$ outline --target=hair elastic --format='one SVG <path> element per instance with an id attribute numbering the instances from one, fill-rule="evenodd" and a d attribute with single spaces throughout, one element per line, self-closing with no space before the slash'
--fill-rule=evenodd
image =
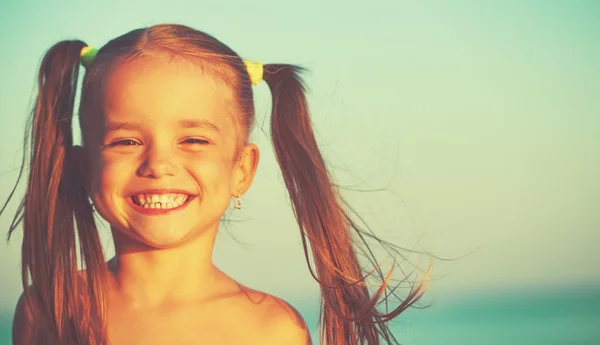
<path id="1" fill-rule="evenodd" d="M 260 83 L 263 79 L 263 65 L 259 62 L 244 60 L 247 72 L 249 75 L 252 85 L 256 85 Z M 99 50 L 91 46 L 87 46 L 81 49 L 81 64 L 86 68 L 93 62 Z"/>
<path id="2" fill-rule="evenodd" d="M 98 49 L 97 49 L 92 46 L 87 46 L 83 48 L 82 49 L 80 54 L 81 56 L 81 64 L 86 68 L 92 63 L 96 56 L 98 52 Z"/>
<path id="3" fill-rule="evenodd" d="M 247 60 L 243 60 L 246 67 L 248 73 L 250 77 L 250 80 L 253 85 L 256 85 L 260 83 L 263 79 L 263 69 L 264 71 L 263 65 L 259 62 L 255 62 Z"/>

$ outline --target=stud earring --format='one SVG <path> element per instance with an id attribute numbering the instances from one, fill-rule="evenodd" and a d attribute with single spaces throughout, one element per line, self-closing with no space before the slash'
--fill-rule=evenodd
<path id="1" fill-rule="evenodd" d="M 241 202 L 240 198 L 241 194 L 239 192 L 236 198 L 234 195 L 234 209 L 241 209 Z"/>

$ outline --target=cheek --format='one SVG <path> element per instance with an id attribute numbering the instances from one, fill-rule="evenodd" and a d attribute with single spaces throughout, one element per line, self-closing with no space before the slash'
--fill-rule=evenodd
<path id="1" fill-rule="evenodd" d="M 224 160 L 222 156 L 215 155 L 214 157 L 199 159 L 192 162 L 192 168 L 189 170 L 193 171 L 197 178 L 202 184 L 204 189 L 206 189 L 223 192 L 227 191 L 229 194 L 232 184 L 232 168 L 228 161 Z"/>
<path id="2" fill-rule="evenodd" d="M 111 159 L 111 160 L 100 158 L 95 166 L 92 181 L 92 187 L 94 191 L 98 192 L 102 191 L 106 192 L 110 192 L 116 188 L 123 187 L 124 183 L 128 180 L 132 173 L 135 173 L 135 165 L 125 158 L 117 159 Z"/>

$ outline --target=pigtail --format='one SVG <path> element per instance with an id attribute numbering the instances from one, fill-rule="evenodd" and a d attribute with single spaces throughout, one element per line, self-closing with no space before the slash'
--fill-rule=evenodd
<path id="1" fill-rule="evenodd" d="M 72 122 L 80 63 L 80 51 L 87 45 L 81 41 L 62 41 L 51 47 L 44 57 L 38 74 L 38 96 L 27 131 L 30 136 L 29 174 L 25 197 L 18 210 L 8 235 L 10 236 L 20 221 L 23 221 L 22 274 L 25 300 L 34 314 L 34 327 L 43 326 L 56 339 L 44 339 L 43 343 L 78 344 L 97 344 L 93 335 L 96 331 L 92 325 L 93 313 L 101 310 L 98 296 L 82 294 L 84 286 L 91 292 L 93 288 L 101 285 L 100 265 L 103 261 L 102 251 L 82 177 L 78 173 L 73 151 Z M 78 275 L 75 222 L 78 226 L 79 241 L 84 255 L 82 259 L 91 270 L 85 278 Z M 100 295 L 103 290 L 95 289 Z"/>
<path id="2" fill-rule="evenodd" d="M 389 274 L 385 278 L 379 268 L 375 270 L 384 282 L 371 299 L 355 250 L 354 240 L 365 242 L 365 236 L 375 237 L 359 229 L 352 221 L 343 207 L 344 203 L 331 178 L 314 136 L 305 95 L 305 88 L 299 74 L 303 70 L 297 66 L 269 64 L 264 66 L 264 79 L 270 87 L 273 101 L 271 134 L 278 162 L 282 170 L 283 176 L 297 221 L 302 233 L 302 239 L 305 255 L 312 275 L 319 282 L 321 289 L 321 306 L 320 321 L 322 325 L 321 343 L 329 345 L 356 345 L 361 344 L 378 345 L 382 339 L 389 343 L 396 342 L 385 322 L 397 315 L 415 302 L 420 297 L 419 290 L 412 291 L 408 298 L 390 313 L 381 314 L 375 308 L 389 281 Z M 310 243 L 315 272 L 310 264 L 308 242 Z M 364 253 L 375 263 L 374 257 L 367 247 Z"/>
<path id="3" fill-rule="evenodd" d="M 77 153 L 87 151 L 73 148 L 71 123 L 74 110 L 81 51 L 86 45 L 81 41 L 62 41 L 52 47 L 43 58 L 38 78 L 39 92 L 28 130 L 31 136 L 29 157 L 24 156 L 20 179 L 28 157 L 30 167 L 25 197 L 19 207 L 8 235 L 23 221 L 22 274 L 25 300 L 34 314 L 33 328 L 47 328 L 45 333 L 54 339 L 38 339 L 36 343 L 70 345 L 103 345 L 107 343 L 105 315 L 106 267 L 86 188 L 88 182 L 79 169 Z M 326 345 L 379 345 L 381 338 L 389 344 L 395 341 L 385 323 L 418 300 L 423 283 L 397 308 L 384 315 L 376 310 L 380 297 L 388 298 L 387 287 L 390 275 L 384 277 L 366 243 L 366 237 L 382 243 L 373 234 L 358 228 L 346 212 L 347 207 L 333 183 L 314 137 L 299 68 L 293 65 L 264 65 L 263 78 L 269 85 L 272 95 L 272 140 L 301 233 L 305 254 L 311 273 L 321 286 L 321 344 Z M 132 31 L 108 43 L 98 53 L 98 58 L 105 56 L 105 62 L 134 58 L 154 48 L 198 61 L 216 63 L 213 73 L 227 80 L 238 80 L 223 67 L 228 64 L 241 73 L 243 67 L 231 62 L 242 61 L 230 49 L 209 35 L 182 26 L 162 25 Z M 357 258 L 358 254 L 364 254 L 375 267 L 374 271 L 383 283 L 371 298 L 365 281 L 366 277 Z M 242 106 L 247 112 L 245 127 L 249 128 L 252 120 L 251 89 L 246 83 L 259 81 L 244 78 L 236 90 L 246 88 L 247 92 L 241 92 Z M 96 59 L 90 66 L 84 85 L 93 85 L 102 80 L 101 63 Z M 82 107 L 93 106 L 92 98 L 97 91 L 83 89 Z M 78 274 L 76 236 L 79 240 L 85 276 Z"/>

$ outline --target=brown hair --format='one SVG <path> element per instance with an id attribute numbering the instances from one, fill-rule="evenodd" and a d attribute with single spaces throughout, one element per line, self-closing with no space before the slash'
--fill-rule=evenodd
<path id="1" fill-rule="evenodd" d="M 9 238 L 19 222 L 23 220 L 22 274 L 26 301 L 37 303 L 37 318 L 46 322 L 60 344 L 107 344 L 104 319 L 105 264 L 101 245 L 83 179 L 74 162 L 71 124 L 80 64 L 80 50 L 87 45 L 81 41 L 62 41 L 51 47 L 42 60 L 38 78 L 39 92 L 28 132 L 31 131 L 31 154 L 27 191 L 9 230 Z M 376 238 L 372 232 L 359 228 L 349 215 L 350 211 L 332 180 L 313 134 L 300 67 L 286 64 L 265 64 L 264 78 L 272 93 L 271 135 L 276 154 L 302 236 L 304 251 L 310 271 L 321 287 L 321 339 L 323 344 L 338 345 L 397 343 L 386 323 L 416 302 L 426 290 L 425 277 L 395 309 L 385 313 L 379 312 L 376 307 L 391 296 L 397 286 L 389 287 L 390 274 L 384 277 L 366 240 L 372 239 L 391 248 L 397 248 Z M 80 110 L 80 119 L 84 148 L 89 132 L 89 120 L 107 69 L 115 63 L 159 52 L 173 57 L 189 59 L 232 88 L 240 109 L 240 122 L 244 131 L 242 138 L 247 141 L 254 122 L 253 90 L 242 59 L 231 49 L 208 34 L 180 25 L 159 25 L 132 31 L 111 41 L 100 49 L 95 60 L 88 67 L 83 83 Z M 371 298 L 366 281 L 368 275 L 359 262 L 357 252 L 365 256 L 374 267 L 373 272 L 382 282 Z M 77 274 L 76 229 L 81 251 L 81 264 L 86 268 L 84 276 Z M 83 288 L 88 290 L 80 299 L 70 298 Z M 27 288 L 31 276 L 31 294 Z"/>

